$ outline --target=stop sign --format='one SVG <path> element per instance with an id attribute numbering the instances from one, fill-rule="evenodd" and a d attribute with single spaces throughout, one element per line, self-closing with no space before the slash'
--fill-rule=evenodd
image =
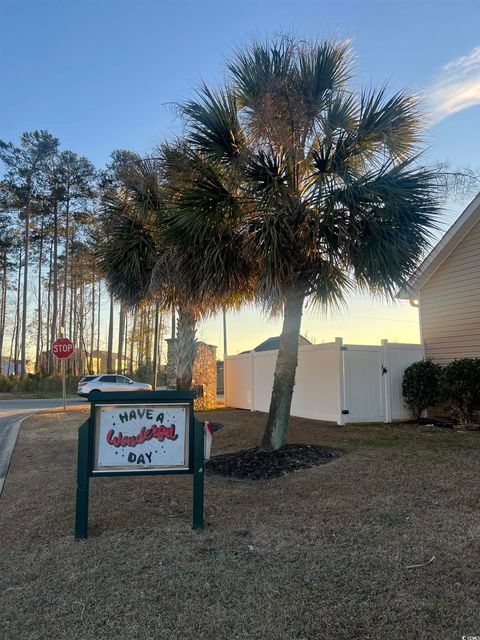
<path id="1" fill-rule="evenodd" d="M 67 359 L 74 354 L 74 347 L 73 343 L 70 339 L 66 338 L 58 338 L 53 342 L 51 351 L 56 358 L 61 359 Z"/>

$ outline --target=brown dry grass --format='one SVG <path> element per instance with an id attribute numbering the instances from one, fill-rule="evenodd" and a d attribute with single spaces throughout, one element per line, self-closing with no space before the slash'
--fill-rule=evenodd
<path id="1" fill-rule="evenodd" d="M 87 414 L 75 411 L 65 418 L 57 411 L 29 419 L 22 428 L 1 502 L 0 637 L 10 640 L 112 640 L 183 639 L 187 640 L 400 639 L 458 639 L 467 634 L 480 635 L 480 515 L 478 493 L 480 434 L 417 427 L 350 426 L 343 428 L 307 420 L 292 419 L 291 441 L 322 444 L 343 449 L 347 454 L 332 463 L 267 482 L 229 481 L 211 477 L 206 480 L 206 529 L 200 533 L 190 530 L 191 482 L 190 477 L 99 479 L 91 481 L 90 539 L 76 543 L 73 539 L 77 427 Z M 227 426 L 216 435 L 215 450 L 218 454 L 257 444 L 265 416 L 241 411 L 220 410 L 208 415 Z M 425 567 L 406 569 L 410 565 L 425 562 L 434 556 L 435 560 Z"/>

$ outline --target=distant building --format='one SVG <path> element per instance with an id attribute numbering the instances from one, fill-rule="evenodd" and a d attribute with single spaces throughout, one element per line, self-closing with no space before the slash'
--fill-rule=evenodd
<path id="1" fill-rule="evenodd" d="M 90 368 L 90 353 L 87 352 L 87 358 L 85 358 L 85 352 L 82 353 L 82 358 L 84 365 L 84 370 L 95 374 L 100 373 L 107 373 L 107 368 L 108 352 L 103 350 L 93 350 L 91 361 L 92 366 Z M 118 357 L 118 353 L 112 353 L 112 370 L 117 371 L 119 367 Z M 129 362 L 127 358 L 123 358 L 122 361 L 121 371 L 126 372 L 129 366 Z"/>
<path id="2" fill-rule="evenodd" d="M 257 352 L 261 352 L 275 350 L 279 350 L 280 340 L 280 336 L 275 336 L 267 339 L 255 347 L 253 351 Z M 306 338 L 300 335 L 299 338 L 299 346 L 311 345 L 312 343 Z M 249 353 L 249 351 L 245 351 L 241 353 Z"/>
<path id="3" fill-rule="evenodd" d="M 76 366 L 75 371 L 79 371 L 79 357 L 82 361 L 82 370 L 84 373 L 89 372 L 95 374 L 116 372 L 118 369 L 118 353 L 112 353 L 112 364 L 111 371 L 107 371 L 108 352 L 103 350 L 94 350 L 92 353 L 92 358 L 90 358 L 90 353 L 83 350 L 80 352 L 76 351 L 75 355 L 70 358 L 71 363 L 75 357 Z M 45 372 L 48 368 L 48 364 L 49 354 L 45 351 L 41 353 L 40 365 L 40 369 Z M 126 373 L 129 368 L 129 361 L 127 358 L 123 358 L 121 371 Z"/>
<path id="4" fill-rule="evenodd" d="M 14 375 L 15 371 L 15 364 L 17 365 L 16 368 L 19 375 L 21 371 L 21 361 L 19 360 L 16 361 L 5 356 L 1 356 L 1 374 L 6 376 L 10 375 Z M 26 373 L 35 373 L 35 365 L 33 361 L 27 359 L 26 364 Z"/>

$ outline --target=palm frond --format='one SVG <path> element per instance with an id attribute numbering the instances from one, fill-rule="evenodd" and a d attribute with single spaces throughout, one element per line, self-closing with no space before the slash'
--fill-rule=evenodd
<path id="1" fill-rule="evenodd" d="M 154 220 L 140 216 L 136 210 L 127 205 L 123 207 L 121 199 L 111 200 L 109 212 L 108 223 L 105 227 L 105 234 L 98 253 L 100 266 L 107 280 L 108 286 L 114 297 L 128 306 L 137 306 L 150 297 L 150 281 L 152 272 L 157 260 L 157 245 Z"/>
<path id="2" fill-rule="evenodd" d="M 332 193 L 329 205 L 342 211 L 344 217 L 346 234 L 344 246 L 344 256 L 352 268 L 357 283 L 374 291 L 383 291 L 390 295 L 404 285 L 418 265 L 419 261 L 431 242 L 433 232 L 437 227 L 439 208 L 434 186 L 435 174 L 423 168 L 413 168 L 406 162 L 401 165 L 386 167 L 378 173 L 364 176 L 354 184 Z"/>
<path id="3" fill-rule="evenodd" d="M 349 41 L 326 41 L 321 43 L 307 44 L 299 47 L 298 62 L 298 85 L 297 90 L 302 99 L 308 121 L 313 123 L 321 114 L 331 95 L 339 95 L 344 89 L 352 74 L 352 55 Z"/>
<path id="4" fill-rule="evenodd" d="M 255 112 L 263 103 L 267 95 L 280 97 L 284 96 L 289 83 L 292 79 L 292 71 L 294 71 L 295 55 L 295 44 L 291 39 L 284 37 L 279 37 L 270 42 L 254 42 L 249 48 L 239 51 L 228 66 L 232 78 L 235 94 L 239 108 L 246 108 Z"/>
<path id="5" fill-rule="evenodd" d="M 357 135 L 358 141 L 365 145 L 367 143 L 384 145 L 393 158 L 404 159 L 421 140 L 420 136 L 422 119 L 419 110 L 419 98 L 404 91 L 396 93 L 390 98 L 386 98 L 386 86 L 378 90 L 368 90 L 363 92 L 360 99 L 360 114 L 357 129 Z"/>
<path id="6" fill-rule="evenodd" d="M 206 85 L 202 85 L 198 91 L 198 101 L 188 101 L 183 108 L 183 113 L 189 126 L 188 141 L 205 154 L 220 161 L 237 158 L 240 154 L 245 145 L 245 139 L 237 115 L 234 95 L 226 91 L 214 93 Z"/>

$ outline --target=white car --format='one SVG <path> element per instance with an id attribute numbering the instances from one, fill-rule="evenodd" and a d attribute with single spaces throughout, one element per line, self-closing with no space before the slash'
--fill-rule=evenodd
<path id="1" fill-rule="evenodd" d="M 77 391 L 78 395 L 82 397 L 88 397 L 92 391 L 110 392 L 117 391 L 151 391 L 153 387 L 149 384 L 140 382 L 136 382 L 123 375 L 105 374 L 99 375 L 89 375 L 85 376 L 79 381 Z"/>

